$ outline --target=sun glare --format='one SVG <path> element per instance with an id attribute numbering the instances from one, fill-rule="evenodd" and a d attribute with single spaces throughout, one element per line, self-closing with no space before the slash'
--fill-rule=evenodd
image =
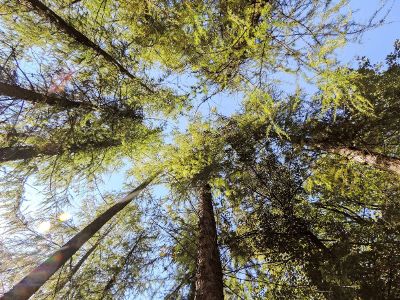
<path id="1" fill-rule="evenodd" d="M 71 219 L 71 214 L 67 212 L 64 212 L 59 215 L 59 220 L 63 222 L 68 220 Z"/>
<path id="2" fill-rule="evenodd" d="M 41 233 L 46 233 L 50 230 L 51 226 L 50 222 L 48 221 L 43 221 L 45 222 L 41 222 L 38 227 L 38 231 Z"/>

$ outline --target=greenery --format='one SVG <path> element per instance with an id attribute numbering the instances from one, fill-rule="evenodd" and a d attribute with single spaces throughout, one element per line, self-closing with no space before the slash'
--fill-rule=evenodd
<path id="1" fill-rule="evenodd" d="M 336 54 L 349 40 L 382 23 L 386 6 L 382 5 L 365 25 L 353 19 L 348 0 L 251 1 L 244 0 L 188 1 L 0 0 L 0 282 L 1 299 L 24 299 L 16 284 L 53 253 L 70 247 L 67 242 L 104 220 L 87 238 L 43 284 L 36 281 L 35 299 L 235 299 L 400 299 L 400 128 L 400 42 L 396 41 L 385 62 L 375 65 L 366 58 L 360 58 L 358 67 L 341 64 Z M 215 108 L 205 109 L 218 97 L 239 98 L 240 104 L 235 113 L 223 116 Z M 288 89 L 284 82 L 288 77 L 295 88 Z M 133 194 L 128 192 L 138 183 L 142 183 Z"/>

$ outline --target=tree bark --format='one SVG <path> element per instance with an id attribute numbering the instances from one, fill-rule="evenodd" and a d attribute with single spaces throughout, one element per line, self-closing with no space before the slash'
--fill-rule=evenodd
<path id="1" fill-rule="evenodd" d="M 86 36 L 75 28 L 74 26 L 70 24 L 39 0 L 21 0 L 28 3 L 32 6 L 32 8 L 35 10 L 41 15 L 45 17 L 49 22 L 57 28 L 65 33 L 74 40 L 81 45 L 92 50 L 101 56 L 107 61 L 111 63 L 117 67 L 121 72 L 130 78 L 136 81 L 144 88 L 149 92 L 153 92 L 153 90 L 145 84 L 138 78 L 131 73 L 118 61 L 114 57 L 104 50 L 98 45 L 91 40 Z"/>
<path id="2" fill-rule="evenodd" d="M 60 97 L 54 94 L 45 95 L 45 94 L 38 93 L 32 90 L 26 89 L 19 86 L 13 84 L 9 84 L 5 82 L 0 82 L 0 96 L 7 96 L 12 98 L 25 100 L 34 103 L 42 103 L 50 105 L 59 106 L 67 109 L 83 107 L 88 106 L 92 109 L 93 105 L 89 103 L 69 100 L 65 98 Z"/>
<path id="3" fill-rule="evenodd" d="M 65 145 L 53 143 L 49 143 L 44 145 L 40 147 L 30 146 L 15 146 L 0 148 L 0 163 L 13 161 L 20 160 L 28 160 L 36 157 L 40 155 L 43 156 L 48 156 L 59 155 L 68 152 L 73 153 L 86 150 L 90 148 L 90 147 L 94 149 L 106 148 L 120 145 L 122 143 L 117 140 L 106 140 L 104 141 L 99 141 L 91 143 L 79 144 L 75 144 L 65 147 Z"/>
<path id="4" fill-rule="evenodd" d="M 33 158 L 39 155 L 41 153 L 35 147 L 31 146 L 14 146 L 12 147 L 8 147 L 0 148 L 0 163 L 3 162 L 13 161 L 18 160 L 25 160 Z M 54 155 L 58 153 L 53 153 L 49 155 Z"/>
<path id="5" fill-rule="evenodd" d="M 65 109 L 82 108 L 86 108 L 92 110 L 99 110 L 104 112 L 108 112 L 113 115 L 118 116 L 131 118 L 135 120 L 142 120 L 143 117 L 141 112 L 137 110 L 129 109 L 121 109 L 115 106 L 109 105 L 96 105 L 92 103 L 88 102 L 79 101 L 71 100 L 65 97 L 60 96 L 55 94 L 42 94 L 32 90 L 21 87 L 20 86 L 0 81 L 0 96 L 4 96 L 16 99 L 19 99 L 31 102 L 32 103 L 41 103 L 46 104 L 52 106 L 57 106 Z"/>
<path id="6" fill-rule="evenodd" d="M 345 157 L 349 160 L 368 165 L 378 169 L 391 172 L 400 176 L 400 158 L 388 156 L 386 155 L 370 151 L 360 149 L 356 147 L 337 146 L 333 146 L 321 144 L 311 145 L 316 148 L 325 151 L 328 153 L 336 154 Z"/>
<path id="7" fill-rule="evenodd" d="M 213 203 L 210 184 L 205 184 L 199 188 L 199 230 L 198 247 L 197 260 L 196 283 L 195 300 L 219 300 L 224 298 L 223 291 L 223 279 L 222 268 L 217 241 L 217 237 L 216 224 L 213 209 Z"/>
<path id="8" fill-rule="evenodd" d="M 151 183 L 158 174 L 157 174 L 141 184 L 124 198 L 112 206 L 93 221 L 77 234 L 60 249 L 53 254 L 45 261 L 37 267 L 18 283 L 9 291 L 2 296 L 0 300 L 22 300 L 29 299 L 55 272 L 79 250 L 81 246 L 93 236 L 104 225 L 113 217 L 125 207 L 144 189 Z"/>
<path id="9" fill-rule="evenodd" d="M 68 278 L 63 280 L 60 284 L 57 284 L 55 289 L 54 296 L 60 291 L 61 291 L 68 282 L 69 280 L 70 282 L 72 278 L 89 257 L 96 249 L 100 243 L 108 234 L 111 230 L 112 228 L 111 226 L 96 242 L 81 258 L 68 274 Z"/>
<path id="10" fill-rule="evenodd" d="M 388 171 L 400 176 L 400 157 L 390 156 L 354 146 L 345 146 L 351 144 L 353 141 L 345 139 L 345 141 L 339 137 L 331 133 L 331 140 L 317 138 L 313 137 L 320 132 L 326 130 L 325 126 L 318 127 L 315 129 L 308 129 L 306 126 L 302 131 L 302 127 L 299 124 L 298 129 L 299 134 L 292 134 L 286 141 L 295 145 L 303 147 L 305 146 L 314 149 L 320 150 L 328 153 L 335 154 L 345 157 L 350 160 L 370 166 L 381 170 Z M 265 138 L 266 129 L 266 125 L 260 127 L 252 132 L 252 135 L 255 140 L 261 140 Z M 229 121 L 226 127 L 222 130 L 223 134 L 228 135 L 237 130 L 238 124 L 234 121 Z M 305 139 L 304 135 L 312 136 Z M 283 138 L 276 135 L 275 138 Z M 301 134 L 304 130 L 305 134 Z M 344 144 L 340 144 L 341 141 Z"/>

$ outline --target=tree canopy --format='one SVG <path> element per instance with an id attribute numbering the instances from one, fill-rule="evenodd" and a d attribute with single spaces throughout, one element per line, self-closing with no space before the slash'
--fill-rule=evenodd
<path id="1" fill-rule="evenodd" d="M 375 64 L 365 57 L 359 59 L 358 66 L 340 63 L 338 52 L 347 43 L 384 22 L 386 5 L 381 3 L 368 22 L 362 23 L 353 17 L 349 0 L 260 1 L 256 0 L 184 1 L 0 0 L 0 259 L 1 299 L 157 299 L 400 299 L 400 180 L 400 81 L 400 42 L 394 41 L 394 49 L 382 64 Z M 226 114 L 205 107 L 218 97 L 225 97 L 233 107 L 234 98 L 240 102 L 234 113 Z"/>

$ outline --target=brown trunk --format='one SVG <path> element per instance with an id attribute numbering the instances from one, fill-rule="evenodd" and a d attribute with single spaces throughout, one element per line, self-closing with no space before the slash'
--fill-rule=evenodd
<path id="1" fill-rule="evenodd" d="M 115 204 L 103 213 L 66 243 L 61 249 L 57 251 L 41 264 L 32 271 L 9 291 L 2 296 L 0 300 L 24 300 L 30 298 L 55 272 L 79 250 L 81 246 L 95 234 L 100 228 L 125 207 L 145 188 L 152 182 L 155 177 L 155 175 L 140 185 L 120 201 Z"/>
<path id="2" fill-rule="evenodd" d="M 57 28 L 65 33 L 70 37 L 80 44 L 87 48 L 91 49 L 95 52 L 103 57 L 107 61 L 114 65 L 124 74 L 138 82 L 139 84 L 149 92 L 154 92 L 150 88 L 139 79 L 128 71 L 125 67 L 107 52 L 70 24 L 39 0 L 21 0 L 30 4 L 35 11 L 39 12 L 43 16 L 53 25 Z"/>
<path id="3" fill-rule="evenodd" d="M 39 148 L 32 146 L 15 146 L 0 148 L 0 163 L 5 162 L 20 160 L 28 160 L 36 157 L 40 155 L 43 156 L 50 156 L 62 154 L 66 152 L 73 153 L 86 150 L 90 148 L 95 149 L 106 148 L 120 145 L 122 143 L 120 141 L 112 140 L 108 140 L 104 141 L 99 141 L 91 143 L 79 144 L 75 144 L 65 147 L 65 145 L 50 143 L 44 145 Z"/>
<path id="4" fill-rule="evenodd" d="M 400 176 L 400 158 L 394 157 L 389 156 L 378 153 L 360 149 L 355 147 L 335 146 L 330 146 L 319 144 L 314 146 L 317 148 L 323 150 L 329 153 L 337 154 L 346 158 L 353 161 L 371 166 L 385 171 L 389 171 L 394 173 Z"/>
<path id="5" fill-rule="evenodd" d="M 50 105 L 59 106 L 67 109 L 70 108 L 75 108 L 88 106 L 93 108 L 92 104 L 88 103 L 69 100 L 65 98 L 60 97 L 54 94 L 45 95 L 45 94 L 38 93 L 32 90 L 26 89 L 16 85 L 5 83 L 7 82 L 0 82 L 0 96 L 7 96 L 12 98 L 25 100 L 34 103 L 44 103 Z"/>
<path id="6" fill-rule="evenodd" d="M 400 158 L 379 153 L 365 149 L 355 146 L 348 146 L 344 144 L 341 145 L 339 142 L 334 142 L 309 138 L 302 139 L 301 137 L 297 136 L 291 136 L 290 141 L 295 144 L 303 146 L 304 145 L 311 148 L 321 150 L 328 153 L 335 154 L 339 155 L 357 163 L 365 164 L 378 169 L 391 172 L 395 174 L 400 175 Z M 349 145 L 352 142 L 348 142 Z"/>
<path id="7" fill-rule="evenodd" d="M 13 161 L 18 160 L 25 160 L 33 158 L 39 155 L 40 153 L 35 147 L 31 146 L 11 146 L 13 147 L 8 147 L 0 148 L 0 163 L 3 162 Z M 57 154 L 58 153 L 54 153 L 53 155 Z"/>
<path id="8" fill-rule="evenodd" d="M 42 94 L 32 90 L 21 87 L 20 86 L 0 81 L 0 96 L 4 96 L 16 99 L 19 99 L 31 102 L 32 103 L 41 103 L 66 109 L 79 108 L 86 108 L 92 110 L 98 110 L 109 113 L 116 116 L 127 117 L 137 120 L 142 120 L 143 117 L 141 112 L 139 110 L 129 109 L 121 109 L 115 106 L 109 105 L 95 105 L 89 102 L 82 102 L 74 100 L 69 99 L 55 94 Z"/>
<path id="9" fill-rule="evenodd" d="M 68 282 L 69 280 L 70 282 L 72 278 L 89 257 L 96 249 L 100 243 L 108 234 L 111 231 L 112 227 L 112 225 L 96 242 L 85 254 L 72 269 L 68 274 L 68 278 L 57 284 L 55 289 L 54 296 L 60 291 L 61 291 Z"/>
<path id="10" fill-rule="evenodd" d="M 223 293 L 223 279 L 221 262 L 218 247 L 216 226 L 213 209 L 213 202 L 211 192 L 211 188 L 209 184 L 204 184 L 199 190 L 199 234 L 197 260 L 196 285 L 195 300 L 219 300 L 224 298 Z"/>
<path id="11" fill-rule="evenodd" d="M 304 138 L 301 134 L 291 135 L 287 141 L 298 146 L 304 147 L 303 146 L 324 151 L 330 153 L 340 155 L 350 160 L 360 163 L 369 165 L 372 167 L 391 172 L 397 175 L 400 175 L 400 157 L 391 156 L 378 153 L 357 147 L 352 146 L 341 145 L 337 142 L 330 141 L 311 138 Z M 257 130 L 252 133 L 255 140 L 259 141 L 260 140 L 266 138 L 266 125 L 264 126 L 260 126 Z M 238 129 L 237 121 L 230 121 L 223 131 L 223 134 L 228 135 Z M 299 132 L 305 132 L 309 135 L 312 136 L 318 132 L 326 130 L 326 126 L 312 130 L 306 128 L 302 130 L 299 124 Z M 337 137 L 333 141 L 341 141 Z M 274 138 L 282 138 L 276 135 L 275 134 Z M 348 145 L 352 142 L 346 141 Z M 234 135 L 233 137 L 237 139 Z"/>

